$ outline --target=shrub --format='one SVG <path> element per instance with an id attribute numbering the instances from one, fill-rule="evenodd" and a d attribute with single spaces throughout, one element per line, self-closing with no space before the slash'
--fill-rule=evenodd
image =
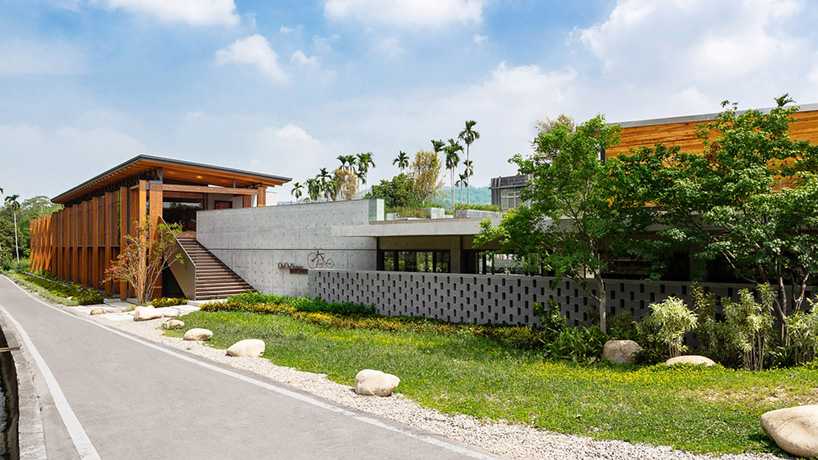
<path id="1" fill-rule="evenodd" d="M 818 354 L 818 308 L 816 308 L 816 303 L 809 299 L 811 310 L 809 313 L 799 312 L 786 318 L 786 323 L 790 342 L 789 353 L 796 365 L 807 363 L 815 359 Z"/>
<path id="2" fill-rule="evenodd" d="M 753 295 L 749 289 L 742 289 L 739 293 L 740 301 L 735 303 L 726 298 L 721 299 L 724 310 L 726 323 L 731 333 L 732 344 L 741 352 L 745 369 L 758 370 L 764 370 L 764 360 L 768 352 L 767 342 L 773 325 L 772 307 L 775 294 L 769 285 L 763 284 L 756 287 L 761 301 L 756 303 Z"/>
<path id="3" fill-rule="evenodd" d="M 487 211 L 500 212 L 503 210 L 500 206 L 488 204 L 456 204 L 454 208 L 456 209 L 467 209 L 472 210 Z"/>
<path id="4" fill-rule="evenodd" d="M 671 357 L 678 357 L 686 348 L 683 344 L 683 337 L 685 333 L 694 329 L 697 323 L 697 315 L 689 310 L 682 300 L 674 297 L 669 297 L 661 303 L 654 303 L 649 305 L 652 312 L 642 320 L 648 328 L 659 329 L 655 336 L 658 340 L 668 346 L 668 350 Z"/>
<path id="5" fill-rule="evenodd" d="M 166 307 L 182 305 L 187 305 L 187 299 L 181 298 L 163 298 L 158 299 L 154 299 L 151 303 L 154 307 Z"/>
<path id="6" fill-rule="evenodd" d="M 20 273 L 18 278 L 30 284 L 41 287 L 50 293 L 55 296 L 52 300 L 68 305 L 90 305 L 104 303 L 105 295 L 97 290 L 74 284 L 67 284 L 56 280 L 53 276 L 45 277 L 28 273 Z"/>

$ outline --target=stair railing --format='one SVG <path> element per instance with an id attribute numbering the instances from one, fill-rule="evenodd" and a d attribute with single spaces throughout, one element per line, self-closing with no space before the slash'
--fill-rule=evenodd
<path id="1" fill-rule="evenodd" d="M 170 266 L 171 271 L 176 279 L 186 298 L 196 300 L 196 292 L 197 270 L 196 265 L 192 258 L 185 249 L 177 237 L 174 235 L 175 244 L 171 258 L 178 258 L 177 263 L 172 263 Z M 161 223 L 167 225 L 163 218 L 160 218 Z"/>

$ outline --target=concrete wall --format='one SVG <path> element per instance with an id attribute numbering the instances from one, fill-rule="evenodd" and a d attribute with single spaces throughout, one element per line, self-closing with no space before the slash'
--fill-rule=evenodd
<path id="1" fill-rule="evenodd" d="M 503 324 L 515 325 L 539 323 L 533 311 L 535 302 L 545 305 L 550 298 L 557 303 L 570 326 L 585 324 L 591 319 L 591 311 L 597 308 L 596 304 L 575 282 L 563 281 L 553 290 L 550 285 L 554 278 L 530 276 L 384 272 L 329 271 L 325 272 L 310 272 L 310 296 L 338 302 L 347 301 L 376 306 L 379 313 L 392 316 L 419 316 L 460 323 Z M 638 321 L 649 311 L 649 304 L 662 301 L 671 295 L 681 298 L 691 305 L 689 282 L 646 282 L 638 280 L 606 280 L 609 318 L 625 311 L 631 312 Z M 716 283 L 702 283 L 703 287 L 719 297 L 728 297 L 738 301 L 738 290 L 752 285 Z M 809 291 L 807 297 L 812 298 L 814 291 Z"/>
<path id="2" fill-rule="evenodd" d="M 318 249 L 334 262 L 333 268 L 343 270 L 376 270 L 377 248 L 376 239 L 372 237 L 354 237 L 332 236 L 332 228 L 341 225 L 365 225 L 369 223 L 371 206 L 369 200 L 346 201 L 205 211 L 197 212 L 197 240 L 260 292 L 297 296 L 308 295 L 308 278 L 306 274 L 293 273 L 287 268 L 279 268 L 279 263 L 308 268 L 308 255 Z"/>

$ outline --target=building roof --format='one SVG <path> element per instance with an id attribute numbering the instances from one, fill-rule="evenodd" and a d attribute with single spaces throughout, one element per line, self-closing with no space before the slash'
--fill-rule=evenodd
<path id="1" fill-rule="evenodd" d="M 619 122 L 621 128 L 628 128 L 660 125 L 682 123 L 701 123 L 716 120 L 720 113 L 709 113 L 707 114 L 690 115 L 664 118 Z M 798 105 L 800 112 L 808 112 L 818 110 L 818 102 L 811 104 L 804 104 Z M 773 109 L 769 108 L 764 108 L 760 109 L 754 109 L 764 113 L 768 113 Z M 737 116 L 747 111 L 746 110 L 736 111 Z"/>
<path id="2" fill-rule="evenodd" d="M 289 182 L 291 178 L 198 163 L 146 155 L 139 155 L 102 173 L 51 199 L 53 203 L 66 204 L 80 200 L 85 197 L 112 190 L 120 186 L 131 185 L 140 179 L 170 181 L 180 183 L 240 188 L 246 188 L 258 186 L 274 187 Z"/>

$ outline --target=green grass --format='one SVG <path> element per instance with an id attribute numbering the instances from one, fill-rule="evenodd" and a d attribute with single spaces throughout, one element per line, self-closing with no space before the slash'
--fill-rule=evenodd
<path id="1" fill-rule="evenodd" d="M 225 349 L 240 339 L 257 338 L 267 342 L 265 356 L 275 364 L 328 375 L 331 380 L 350 386 L 358 370 L 372 367 L 401 377 L 398 391 L 423 405 L 451 414 L 458 413 L 484 418 L 509 420 L 563 433 L 668 446 L 697 453 L 782 452 L 760 430 L 759 415 L 769 410 L 800 404 L 818 404 L 818 369 L 805 367 L 752 373 L 721 368 L 668 367 L 584 366 L 545 360 L 541 353 L 505 347 L 488 338 L 473 335 L 335 328 L 304 322 L 290 316 L 225 311 L 209 312 L 201 311 L 184 316 L 187 327 L 205 327 L 215 333 L 210 345 Z M 168 331 L 168 335 L 181 336 L 181 331 Z"/>
<path id="2" fill-rule="evenodd" d="M 93 289 L 74 284 L 60 282 L 22 273 L 8 273 L 7 276 L 20 285 L 52 302 L 68 306 L 101 304 L 106 297 L 105 295 Z"/>

